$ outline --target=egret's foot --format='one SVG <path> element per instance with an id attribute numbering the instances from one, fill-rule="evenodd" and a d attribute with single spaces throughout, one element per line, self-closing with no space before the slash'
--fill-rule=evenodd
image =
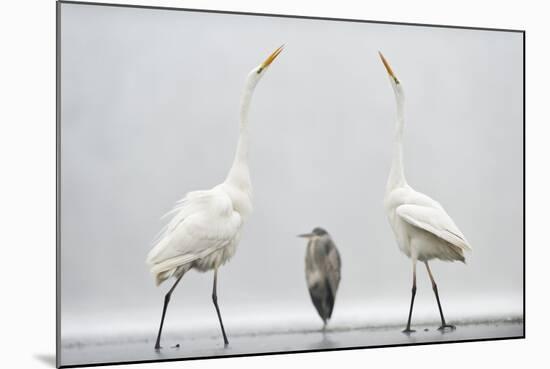
<path id="1" fill-rule="evenodd" d="M 448 324 L 444 324 L 438 328 L 439 331 L 444 332 L 454 331 L 456 328 L 456 326 Z"/>
<path id="2" fill-rule="evenodd" d="M 229 342 L 227 341 L 225 341 L 224 344 L 224 348 L 227 348 L 229 346 Z"/>
<path id="3" fill-rule="evenodd" d="M 156 344 L 154 348 L 156 351 L 160 351 L 162 348 L 163 347 L 158 344 Z"/>
<path id="4" fill-rule="evenodd" d="M 170 347 L 172 348 L 180 348 L 180 344 L 179 343 L 173 346 Z"/>
<path id="5" fill-rule="evenodd" d="M 407 328 L 405 329 L 401 332 L 407 335 L 410 335 L 415 332 L 417 331 L 415 330 L 413 330 L 409 328 Z"/>

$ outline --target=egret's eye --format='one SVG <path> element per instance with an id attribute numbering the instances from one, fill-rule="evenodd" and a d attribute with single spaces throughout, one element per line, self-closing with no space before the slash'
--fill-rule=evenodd
<path id="1" fill-rule="evenodd" d="M 263 68 L 261 67 L 257 70 L 257 74 L 260 74 L 262 72 Z"/>

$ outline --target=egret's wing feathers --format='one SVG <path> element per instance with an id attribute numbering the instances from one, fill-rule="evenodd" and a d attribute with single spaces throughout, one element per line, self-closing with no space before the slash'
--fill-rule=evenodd
<path id="1" fill-rule="evenodd" d="M 176 228 L 179 223 L 189 215 L 193 213 L 194 209 L 200 208 L 200 206 L 212 200 L 212 196 L 211 191 L 193 191 L 186 194 L 185 197 L 177 201 L 173 208 L 161 217 L 161 219 L 165 219 L 173 215 L 173 217 L 161 230 L 156 237 L 154 243 L 156 244 L 167 234 Z"/>
<path id="2" fill-rule="evenodd" d="M 147 260 L 152 272 L 157 274 L 162 272 L 204 257 L 209 254 L 226 246 L 232 242 L 238 234 L 241 223 L 241 216 L 233 210 L 232 201 L 224 191 L 216 187 L 208 191 L 199 191 L 190 193 L 176 205 L 175 214 L 167 225 L 153 248 L 148 255 Z"/>
<path id="3" fill-rule="evenodd" d="M 167 258 L 160 262 L 151 265 L 151 273 L 158 274 L 178 267 L 179 266 L 187 264 L 195 260 L 203 258 L 207 256 L 211 253 L 223 247 L 227 246 L 230 243 L 222 241 L 216 244 L 210 244 L 209 247 L 206 247 L 194 253 L 188 253 Z"/>
<path id="4" fill-rule="evenodd" d="M 464 250 L 471 250 L 471 247 L 465 237 L 442 207 L 438 206 L 427 206 L 421 205 L 405 204 L 397 207 L 396 211 L 397 215 L 410 224 L 431 233 L 436 236 Z"/>

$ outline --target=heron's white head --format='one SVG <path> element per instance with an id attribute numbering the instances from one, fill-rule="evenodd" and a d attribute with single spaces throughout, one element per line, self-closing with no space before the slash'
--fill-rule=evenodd
<path id="1" fill-rule="evenodd" d="M 379 52 L 379 55 L 385 68 L 387 72 L 393 89 L 396 96 L 396 99 L 401 100 L 404 98 L 404 95 L 402 86 L 401 81 L 397 78 L 388 62 L 381 52 Z"/>
<path id="2" fill-rule="evenodd" d="M 256 67 L 252 69 L 247 78 L 249 88 L 254 88 L 259 81 L 263 76 L 269 67 L 272 63 L 283 50 L 284 44 L 278 48 L 265 59 L 261 64 Z"/>

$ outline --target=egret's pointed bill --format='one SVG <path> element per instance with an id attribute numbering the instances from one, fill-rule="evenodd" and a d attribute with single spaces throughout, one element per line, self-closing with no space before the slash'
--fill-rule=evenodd
<path id="1" fill-rule="evenodd" d="M 283 51 L 284 45 L 282 45 L 274 51 L 261 65 L 261 67 L 262 69 L 268 67 L 276 58 L 279 54 Z"/>
<path id="2" fill-rule="evenodd" d="M 304 234 L 301 234 L 296 237 L 306 238 L 310 238 L 314 236 L 316 236 L 312 233 L 308 233 Z"/>
<path id="3" fill-rule="evenodd" d="M 379 50 L 379 55 L 388 73 L 396 82 L 397 83 L 399 83 L 399 81 L 395 75 L 391 67 L 386 59 L 380 51 Z"/>

